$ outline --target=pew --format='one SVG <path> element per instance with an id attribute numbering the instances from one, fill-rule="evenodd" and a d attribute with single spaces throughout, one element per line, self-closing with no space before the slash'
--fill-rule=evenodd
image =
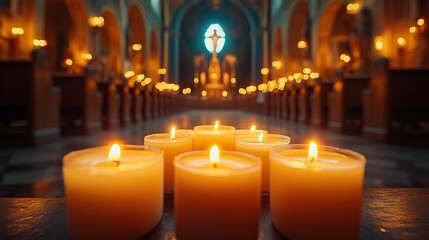
<path id="1" fill-rule="evenodd" d="M 305 84 L 299 88 L 300 94 L 299 92 L 298 101 L 299 113 L 298 118 L 299 122 L 308 125 L 311 123 L 311 96 L 313 92 L 313 88 L 315 88 L 311 85 Z"/>
<path id="2" fill-rule="evenodd" d="M 274 117 L 275 117 L 276 111 L 276 94 L 274 92 L 270 92 L 269 94 L 268 92 L 269 102 L 269 110 L 268 112 L 269 116 Z"/>
<path id="3" fill-rule="evenodd" d="M 119 110 L 118 108 L 119 114 L 119 122 L 120 126 L 125 126 L 131 123 L 131 102 L 133 98 L 134 91 L 131 91 L 127 84 L 117 84 L 116 87 L 117 94 L 119 95 Z"/>
<path id="4" fill-rule="evenodd" d="M 282 114 L 281 118 L 287 120 L 288 120 L 290 115 L 289 112 L 290 108 L 289 107 L 289 97 L 288 97 L 290 93 L 289 92 L 287 88 L 286 88 L 282 91 L 281 102 L 282 106 L 281 108 Z"/>
<path id="5" fill-rule="evenodd" d="M 276 92 L 275 93 L 275 117 L 277 118 L 281 118 L 282 114 L 282 101 L 281 103 L 282 97 L 282 92 L 284 91 L 278 91 Z"/>
<path id="6" fill-rule="evenodd" d="M 362 91 L 367 88 L 370 78 L 370 74 L 358 74 L 356 73 L 341 77 L 333 84 L 333 90 L 328 95 L 329 121 L 328 123 L 329 129 L 340 133 L 352 135 L 360 135 L 361 133 L 363 121 L 362 96 Z"/>
<path id="7" fill-rule="evenodd" d="M 324 82 L 320 81 L 315 84 L 313 91 L 310 98 L 311 104 L 311 125 L 318 127 L 325 128 L 328 126 L 328 122 L 329 110 L 327 101 L 328 93 L 332 90 L 333 84 L 332 82 Z"/>
<path id="8" fill-rule="evenodd" d="M 299 92 L 300 94 L 299 88 L 296 84 L 292 85 L 289 91 L 288 101 L 289 99 L 289 120 L 292 121 L 297 122 L 299 119 Z"/>
<path id="9" fill-rule="evenodd" d="M 412 69 L 404 68 L 390 69 L 388 59 L 382 58 L 378 58 L 374 62 L 372 78 L 369 83 L 369 88 L 363 91 L 364 124 L 363 131 L 363 136 L 367 139 L 397 144 L 429 145 L 429 68 Z"/>
<path id="10" fill-rule="evenodd" d="M 144 120 L 148 120 L 152 118 L 152 103 L 153 105 L 151 90 L 147 89 L 145 89 L 143 93 L 144 93 L 144 107 L 143 111 L 144 115 Z"/>
<path id="11" fill-rule="evenodd" d="M 88 134 L 100 131 L 101 129 L 101 114 L 102 94 L 97 89 L 97 85 L 94 79 L 94 73 L 92 67 L 87 67 L 86 74 L 76 75 L 78 74 L 56 73 L 52 74 L 52 78 L 56 86 L 60 88 L 62 92 L 61 103 L 61 113 L 60 117 L 61 121 L 61 134 L 64 135 Z"/>
<path id="12" fill-rule="evenodd" d="M 152 104 L 151 109 L 151 115 L 153 119 L 155 119 L 159 117 L 159 94 L 158 90 L 155 90 L 151 91 Z"/>
<path id="13" fill-rule="evenodd" d="M 120 97 L 116 89 L 117 88 L 113 81 L 104 81 L 102 82 L 97 82 L 98 89 L 102 94 L 103 98 L 102 103 L 102 125 L 103 129 L 112 129 L 120 125 L 119 115 Z"/>
<path id="14" fill-rule="evenodd" d="M 144 99 L 143 91 L 140 87 L 136 86 L 132 87 L 134 88 L 130 88 L 131 95 L 131 101 L 130 108 L 131 120 L 133 123 L 137 123 L 141 121 L 142 121 L 143 117 L 143 97 Z"/>
<path id="15" fill-rule="evenodd" d="M 0 72 L 1 76 L 0 85 L 0 147 L 12 147 L 25 145 L 29 146 L 33 145 L 57 140 L 60 135 L 59 118 L 60 114 L 60 90 L 52 85 L 52 81 L 49 69 L 49 59 L 46 50 L 39 49 L 32 51 L 30 60 L 0 60 Z"/>
<path id="16" fill-rule="evenodd" d="M 165 116 L 165 99 L 166 93 L 164 92 L 158 92 L 159 105 L 158 112 L 159 117 L 161 117 Z"/>

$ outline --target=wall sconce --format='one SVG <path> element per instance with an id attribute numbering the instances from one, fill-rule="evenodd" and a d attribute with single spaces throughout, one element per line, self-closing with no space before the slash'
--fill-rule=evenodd
<path id="1" fill-rule="evenodd" d="M 404 49 L 407 43 L 406 39 L 402 37 L 400 37 L 397 39 L 397 43 L 398 49 Z"/>
<path id="2" fill-rule="evenodd" d="M 269 69 L 267 68 L 262 68 L 261 70 L 261 74 L 264 75 L 268 75 L 269 71 Z"/>
<path id="3" fill-rule="evenodd" d="M 12 27 L 11 30 L 12 35 L 16 36 L 20 36 L 24 34 L 24 32 L 23 28 L 17 27 Z"/>
<path id="4" fill-rule="evenodd" d="M 381 36 L 376 36 L 374 39 L 374 49 L 376 49 L 378 51 L 382 51 L 384 46 L 383 39 Z"/>
<path id="5" fill-rule="evenodd" d="M 158 70 L 158 74 L 163 75 L 165 75 L 167 71 L 166 68 L 161 68 L 159 69 Z"/>
<path id="6" fill-rule="evenodd" d="M 300 49 L 305 49 L 307 45 L 307 43 L 303 40 L 299 41 L 297 44 L 297 48 Z"/>
<path id="7" fill-rule="evenodd" d="M 359 3 L 351 3 L 347 5 L 346 10 L 347 8 L 347 13 L 350 14 L 357 14 L 359 11 L 360 7 Z"/>
<path id="8" fill-rule="evenodd" d="M 86 60 L 91 60 L 92 59 L 92 55 L 89 53 L 83 53 L 82 56 L 83 59 Z"/>
<path id="9" fill-rule="evenodd" d="M 97 27 L 99 28 L 104 26 L 104 18 L 100 16 L 94 16 L 90 18 L 89 19 L 89 24 L 93 27 Z"/>
<path id="10" fill-rule="evenodd" d="M 281 69 L 282 65 L 282 62 L 278 60 L 272 62 L 272 67 L 276 69 L 277 70 Z"/>
<path id="11" fill-rule="evenodd" d="M 132 48 L 134 51 L 138 51 L 142 49 L 142 44 L 136 43 L 137 44 L 133 44 Z"/>
<path id="12" fill-rule="evenodd" d="M 37 39 L 33 39 L 33 45 L 36 47 L 43 47 L 47 46 L 47 41 L 45 40 Z"/>

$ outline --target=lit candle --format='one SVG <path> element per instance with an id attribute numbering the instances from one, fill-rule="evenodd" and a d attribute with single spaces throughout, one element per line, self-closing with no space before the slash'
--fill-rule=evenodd
<path id="1" fill-rule="evenodd" d="M 178 239 L 258 239 L 260 203 L 261 163 L 257 157 L 248 154 L 229 151 L 223 151 L 219 154 L 217 146 L 211 149 L 210 153 L 206 151 L 196 151 L 182 154 L 175 158 L 175 207 L 176 235 Z"/>
<path id="2" fill-rule="evenodd" d="M 180 134 L 175 132 L 175 127 L 172 127 L 171 133 L 161 133 L 145 136 L 144 141 L 144 145 L 154 147 L 161 148 L 164 152 L 164 191 L 173 191 L 174 187 L 174 169 L 173 165 L 174 157 L 180 154 L 185 152 L 192 151 L 192 136 L 188 134 Z"/>
<path id="3" fill-rule="evenodd" d="M 236 136 L 239 135 L 256 134 L 260 135 L 258 134 L 262 133 L 266 134 L 268 132 L 265 130 L 257 130 L 255 125 L 252 125 L 250 129 L 244 129 L 236 130 Z"/>
<path id="4" fill-rule="evenodd" d="M 259 133 L 261 134 L 243 135 L 237 135 L 235 142 L 235 150 L 239 152 L 243 152 L 257 156 L 261 158 L 262 164 L 262 192 L 269 192 L 269 167 L 269 152 L 271 148 L 281 145 L 290 144 L 290 137 L 284 135 L 274 134 L 267 134 Z"/>
<path id="5" fill-rule="evenodd" d="M 365 158 L 360 154 L 347 150 L 330 147 L 320 146 L 318 150 L 315 144 L 311 144 L 310 151 L 308 145 L 292 145 L 280 146 L 272 149 L 270 155 L 270 179 L 271 183 L 270 192 L 270 204 L 272 221 L 275 227 L 288 238 L 293 239 L 359 239 L 362 194 Z"/>
<path id="6" fill-rule="evenodd" d="M 122 153 L 118 145 L 114 145 L 109 153 L 109 147 L 100 147 L 72 152 L 63 157 L 63 168 L 69 236 L 73 239 L 136 239 L 144 235 L 156 226 L 161 219 L 163 207 L 163 156 L 161 150 L 142 146 L 123 146 Z"/>
<path id="7" fill-rule="evenodd" d="M 193 150 L 209 150 L 212 145 L 216 145 L 220 147 L 220 149 L 225 150 L 235 150 L 234 144 L 235 140 L 235 128 L 231 126 L 221 125 L 216 121 L 215 125 L 202 125 L 194 127 L 194 135 Z"/>

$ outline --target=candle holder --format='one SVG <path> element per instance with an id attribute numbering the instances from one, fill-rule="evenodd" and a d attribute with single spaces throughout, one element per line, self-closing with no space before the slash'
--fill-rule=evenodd
<path id="1" fill-rule="evenodd" d="M 291 239 L 359 239 L 365 157 L 358 153 L 348 150 L 325 146 L 320 146 L 316 157 L 308 157 L 308 145 L 292 144 L 273 148 L 270 153 L 270 178 L 271 182 L 270 202 L 272 221 L 274 225 L 282 234 Z"/>
<path id="2" fill-rule="evenodd" d="M 72 152 L 63 157 L 63 170 L 66 200 L 66 207 L 69 235 L 71 239 L 136 239 L 146 234 L 156 226 L 161 219 L 163 208 L 163 153 L 160 149 L 143 146 L 127 145 L 122 147 L 121 156 L 112 161 L 109 160 L 109 147 L 98 147 Z"/>
<path id="3" fill-rule="evenodd" d="M 259 227 L 261 171 L 261 162 L 259 158 L 248 154 L 230 151 L 222 151 L 218 156 L 216 164 L 211 163 L 211 157 L 208 151 L 194 151 L 179 155 L 175 159 L 175 193 L 174 197 L 176 230 L 177 239 L 257 239 Z"/>

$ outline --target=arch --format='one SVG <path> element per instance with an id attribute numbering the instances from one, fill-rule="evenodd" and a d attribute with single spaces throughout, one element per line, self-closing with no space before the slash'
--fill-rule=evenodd
<path id="1" fill-rule="evenodd" d="M 149 65 L 149 76 L 153 79 L 154 83 L 158 82 L 159 80 L 159 76 L 158 72 L 159 66 L 159 62 L 158 43 L 158 38 L 155 29 L 152 29 L 150 39 L 150 46 Z"/>
<path id="2" fill-rule="evenodd" d="M 273 55 L 272 53 L 273 59 L 273 64 L 275 60 L 276 61 L 280 61 L 282 65 L 281 65 L 280 69 L 276 68 L 276 66 L 271 66 L 274 68 L 273 71 L 273 77 L 276 78 L 280 77 L 282 75 L 283 71 L 284 62 L 283 53 L 283 43 L 284 45 L 282 31 L 280 27 L 277 27 L 275 31 L 273 43 Z"/>
<path id="3" fill-rule="evenodd" d="M 146 23 L 143 16 L 141 11 L 137 5 L 133 3 L 129 5 L 128 12 L 128 24 L 130 32 L 126 34 L 128 34 L 128 40 L 126 45 L 127 57 L 128 55 L 131 62 L 131 66 L 133 70 L 137 73 L 147 73 L 147 52 L 146 45 L 147 47 L 146 32 Z M 132 47 L 134 43 L 142 45 L 142 49 L 138 51 L 133 51 Z"/>
<path id="4" fill-rule="evenodd" d="M 87 53 L 88 50 L 87 12 L 84 2 L 80 0 L 75 1 L 69 0 L 60 1 L 56 0 L 45 0 L 45 38 L 48 43 L 47 48 L 49 53 L 52 70 L 58 71 L 64 69 L 64 62 L 67 57 L 73 60 L 74 71 L 80 71 L 85 64 L 87 60 L 82 58 L 82 54 Z"/>
<path id="5" fill-rule="evenodd" d="M 350 23 L 351 15 L 347 15 L 346 11 L 346 7 L 343 1 L 339 0 L 330 0 L 325 6 L 318 20 L 316 36 L 317 41 L 314 43 L 317 44 L 316 63 L 317 70 L 321 73 L 324 78 L 331 78 L 334 76 L 336 64 L 339 64 L 339 55 L 349 47 L 349 36 L 350 32 L 353 28 Z"/>
<path id="6" fill-rule="evenodd" d="M 304 59 L 308 58 L 310 50 L 312 44 L 310 31 L 309 26 L 310 22 L 308 21 L 309 15 L 309 7 L 307 1 L 300 0 L 296 2 L 294 6 L 291 6 L 293 9 L 291 14 L 288 20 L 288 24 L 286 32 L 287 33 L 286 48 L 286 58 L 285 65 L 289 68 L 286 69 L 289 74 L 301 71 L 304 63 Z M 307 45 L 305 49 L 298 49 L 297 45 L 300 40 L 306 41 Z"/>
<path id="7" fill-rule="evenodd" d="M 104 25 L 101 30 L 101 51 L 100 55 L 101 61 L 103 61 L 106 67 L 107 74 L 112 77 L 111 73 L 117 76 L 121 75 L 121 34 L 118 21 L 113 11 L 109 9 L 103 10 L 102 16 L 104 19 Z"/>

